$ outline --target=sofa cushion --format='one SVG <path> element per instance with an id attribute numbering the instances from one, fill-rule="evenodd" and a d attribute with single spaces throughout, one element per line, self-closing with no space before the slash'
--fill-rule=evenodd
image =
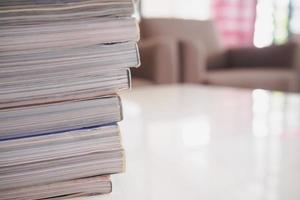
<path id="1" fill-rule="evenodd" d="M 224 69 L 229 67 L 228 64 L 228 51 L 219 51 L 219 52 L 212 54 L 208 55 L 206 59 L 206 69 L 209 70 Z"/>
<path id="2" fill-rule="evenodd" d="M 296 44 L 292 43 L 288 43 L 283 45 L 273 45 L 268 47 L 262 48 L 255 48 L 253 47 L 232 49 L 228 50 L 228 66 L 235 68 L 243 66 L 246 67 L 263 67 L 261 66 L 268 67 L 285 67 L 291 68 L 294 59 L 294 55 L 296 48 Z"/>
<path id="3" fill-rule="evenodd" d="M 208 75 L 207 79 L 207 83 L 210 84 L 228 86 L 236 87 L 255 88 L 259 88 L 273 90 L 290 91 L 295 83 L 295 76 L 292 70 L 281 69 L 275 68 L 268 68 L 268 69 L 256 67 L 256 69 L 248 69 L 244 68 L 235 69 L 217 70 L 211 71 Z"/>

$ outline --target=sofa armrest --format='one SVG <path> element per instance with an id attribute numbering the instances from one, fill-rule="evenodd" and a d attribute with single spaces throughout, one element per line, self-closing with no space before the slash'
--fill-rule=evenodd
<path id="1" fill-rule="evenodd" d="M 179 80 L 178 50 L 176 41 L 172 39 L 165 37 L 155 37 L 157 38 L 145 39 L 141 40 L 138 44 L 140 52 L 141 67 L 136 69 L 132 69 L 132 76 L 149 80 L 157 84 L 177 83 Z"/>
<path id="2" fill-rule="evenodd" d="M 182 71 L 181 80 L 186 83 L 202 83 L 206 81 L 206 59 L 207 55 L 206 50 L 203 44 L 199 41 L 189 40 L 185 39 L 181 39 L 179 43 L 180 47 L 181 69 Z"/>

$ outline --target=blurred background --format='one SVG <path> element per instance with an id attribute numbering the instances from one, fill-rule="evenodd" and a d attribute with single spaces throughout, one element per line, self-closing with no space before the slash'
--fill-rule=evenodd
<path id="1" fill-rule="evenodd" d="M 257 88 L 293 92 L 300 92 L 300 0 L 177 0 L 141 0 L 136 3 L 136 14 L 140 22 L 141 39 L 139 44 L 142 67 L 137 69 L 133 70 L 133 87 L 141 87 L 156 84 L 191 83 L 200 84 L 248 88 Z"/>

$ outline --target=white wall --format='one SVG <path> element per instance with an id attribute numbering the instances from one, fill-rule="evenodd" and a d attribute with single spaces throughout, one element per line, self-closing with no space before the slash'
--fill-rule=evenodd
<path id="1" fill-rule="evenodd" d="M 172 17 L 176 18 L 197 19 L 208 19 L 210 16 L 210 0 L 142 0 L 142 15 L 145 17 Z"/>

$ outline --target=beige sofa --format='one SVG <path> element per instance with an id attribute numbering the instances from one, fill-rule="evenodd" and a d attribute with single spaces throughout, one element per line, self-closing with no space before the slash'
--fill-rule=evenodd
<path id="1" fill-rule="evenodd" d="M 159 37 L 175 40 L 178 48 L 178 54 L 180 70 L 180 74 L 179 81 L 187 83 L 199 83 L 216 85 L 266 89 L 288 91 L 299 91 L 299 66 L 293 61 L 298 59 L 295 53 L 298 47 L 293 44 L 287 44 L 283 46 L 274 46 L 261 49 L 249 48 L 227 50 L 222 47 L 212 22 L 210 21 L 185 20 L 181 19 L 167 19 L 154 18 L 150 19 L 142 19 L 140 26 L 141 30 L 142 40 Z M 149 64 L 144 61 L 143 65 Z M 143 54 L 141 57 L 143 63 Z"/>

